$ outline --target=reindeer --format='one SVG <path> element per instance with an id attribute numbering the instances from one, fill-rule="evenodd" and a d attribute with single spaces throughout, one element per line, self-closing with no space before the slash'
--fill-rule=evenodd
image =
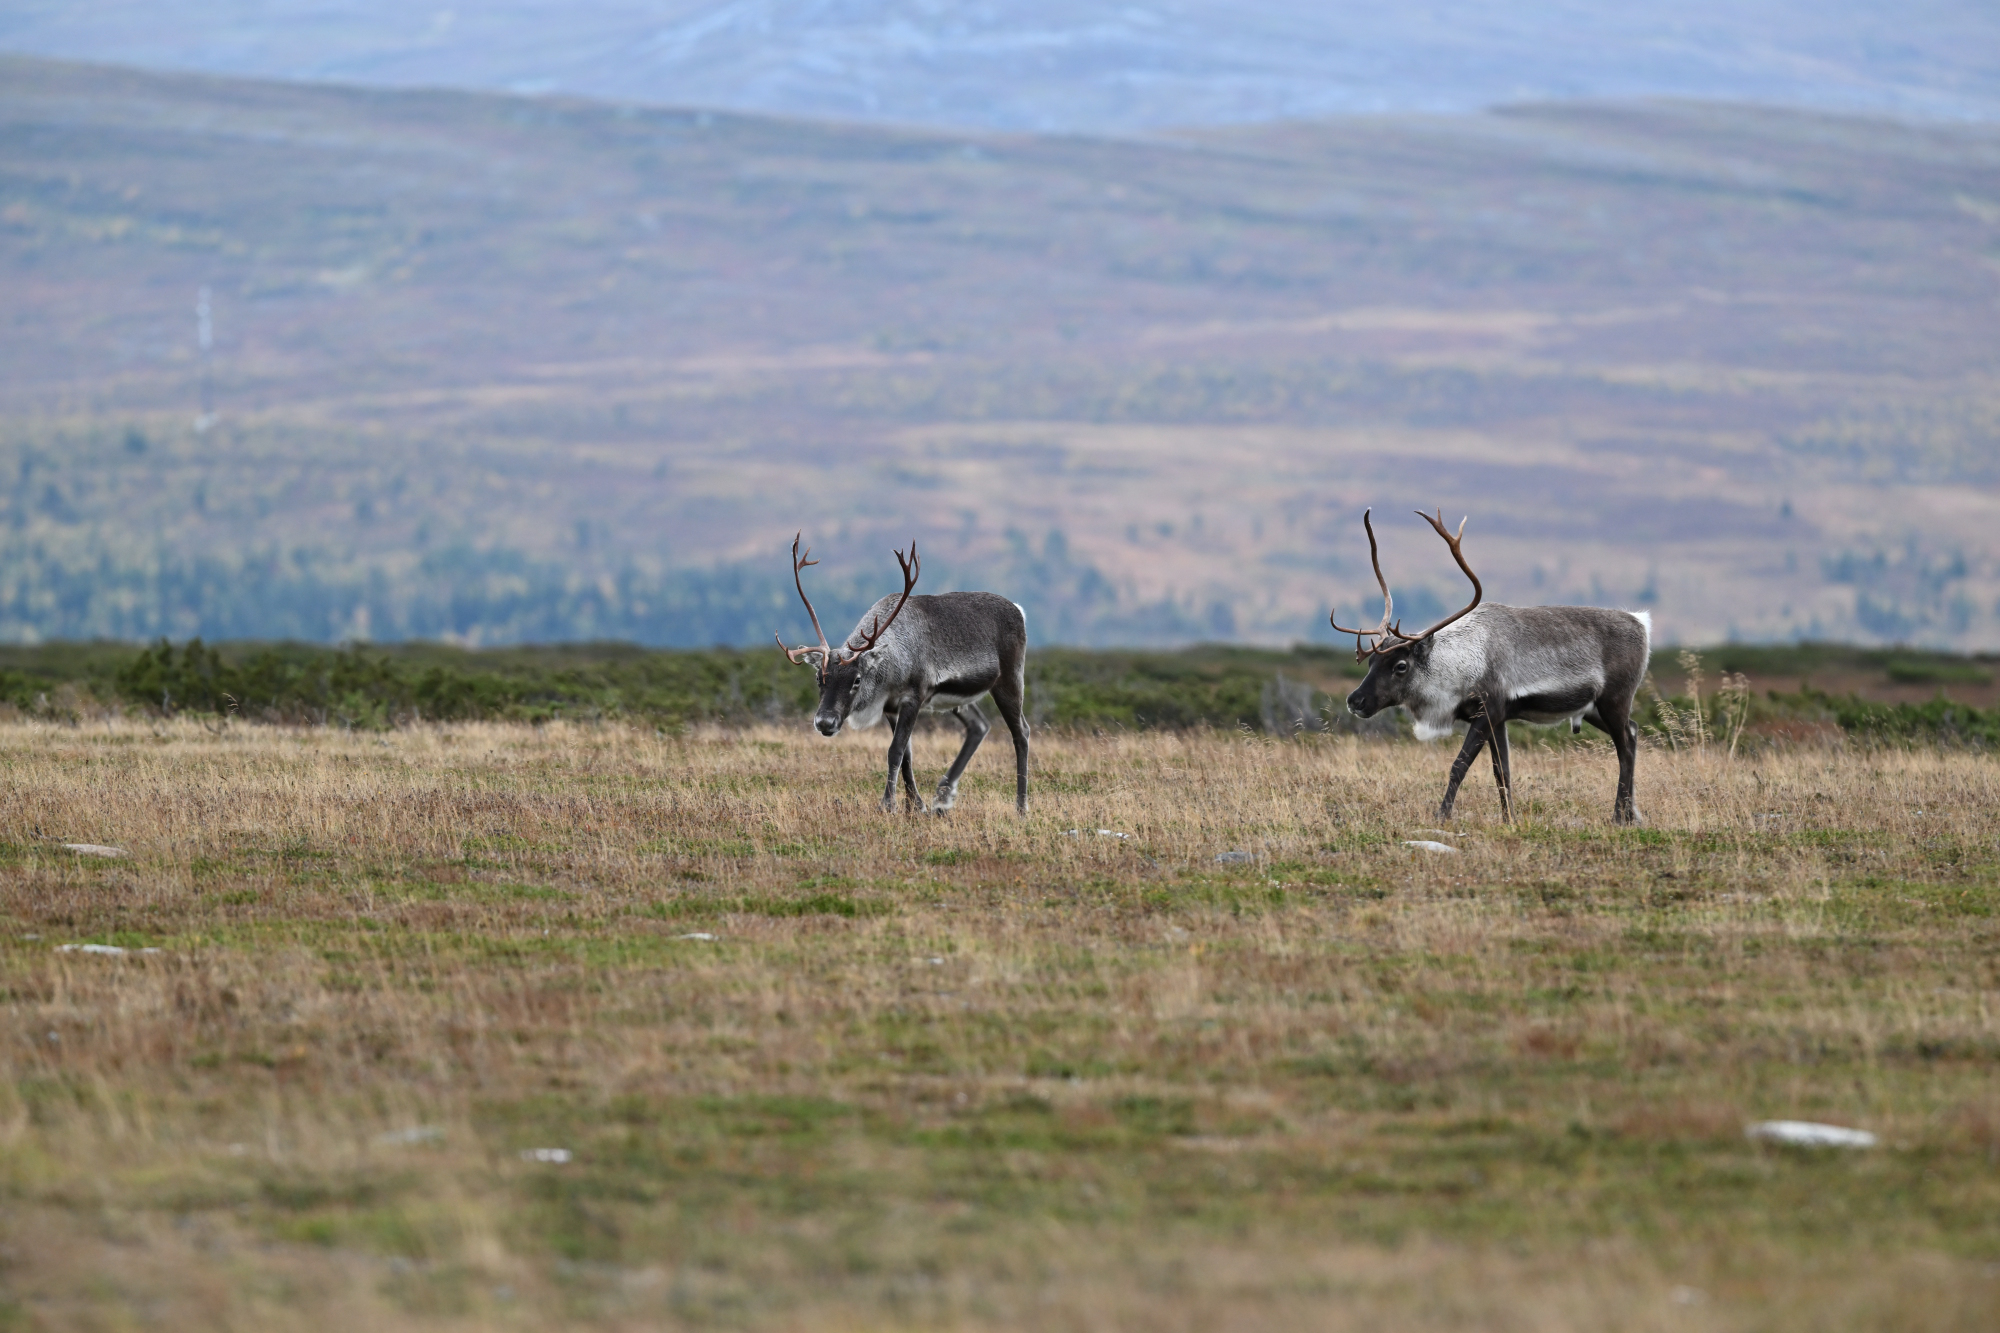
<path id="1" fill-rule="evenodd" d="M 963 591 L 912 597 L 921 568 L 914 540 L 907 561 L 900 549 L 895 552 L 904 580 L 903 593 L 878 600 L 836 653 L 828 643 L 801 580 L 802 569 L 819 563 L 800 550 L 801 533 L 791 548 L 795 583 L 818 637 L 818 644 L 793 648 L 777 643 L 794 664 L 814 665 L 821 694 L 813 723 L 822 736 L 833 737 L 847 723 L 863 729 L 888 716 L 894 728 L 888 752 L 888 776 L 880 808 L 891 811 L 900 770 L 911 812 L 924 810 L 913 776 L 909 743 L 921 711 L 949 711 L 965 728 L 964 744 L 937 788 L 935 810 L 941 815 L 955 806 L 959 778 L 991 727 L 975 701 L 989 691 L 1012 735 L 1015 749 L 1018 811 L 1026 812 L 1030 730 L 1023 714 L 1026 617 L 1019 605 L 992 593 Z"/>
<path id="2" fill-rule="evenodd" d="M 1544 726 L 1569 722 L 1574 735 L 1585 721 L 1611 736 L 1620 768 L 1613 817 L 1618 824 L 1640 822 L 1634 799 L 1637 728 L 1631 717 L 1636 692 L 1649 667 L 1650 613 L 1572 606 L 1530 608 L 1481 603 L 1484 589 L 1460 549 L 1465 519 L 1454 536 L 1439 516 L 1420 514 L 1445 541 L 1474 590 L 1470 604 L 1420 634 L 1406 634 L 1393 619 L 1393 601 L 1381 570 L 1369 511 L 1363 512 L 1375 574 L 1385 602 L 1380 625 L 1362 630 L 1339 627 L 1332 611 L 1328 620 L 1339 633 L 1356 635 L 1356 659 L 1370 663 L 1365 679 L 1347 698 L 1348 709 L 1361 719 L 1397 705 L 1411 713 L 1418 738 L 1431 741 L 1451 734 L 1454 722 L 1468 723 L 1467 738 L 1453 765 L 1437 818 L 1450 820 L 1460 784 L 1481 750 L 1489 742 L 1503 819 L 1511 821 L 1511 774 L 1506 722 L 1513 719 Z"/>

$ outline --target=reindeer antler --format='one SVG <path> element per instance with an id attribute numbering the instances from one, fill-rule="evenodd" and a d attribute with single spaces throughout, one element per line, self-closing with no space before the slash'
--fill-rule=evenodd
<path id="1" fill-rule="evenodd" d="M 1393 602 L 1388 586 L 1380 568 L 1377 541 L 1372 529 L 1372 509 L 1364 510 L 1364 524 L 1370 543 L 1371 561 L 1384 601 L 1384 610 L 1381 623 L 1372 630 L 1341 628 L 1335 619 L 1337 608 L 1329 610 L 1329 623 L 1337 632 L 1354 634 L 1356 638 L 1356 658 L 1361 661 L 1379 649 L 1379 641 L 1385 633 L 1390 632 L 1390 620 L 1393 610 Z M 1378 640 L 1378 646 L 1365 650 L 1361 646 L 1362 637 Z"/>
<path id="2" fill-rule="evenodd" d="M 780 648 L 795 665 L 808 665 L 810 656 L 818 654 L 820 661 L 815 669 L 822 672 L 831 660 L 833 651 L 829 645 L 811 602 L 804 592 L 801 577 L 801 569 L 820 563 L 809 559 L 809 548 L 802 554 L 800 548 L 802 531 L 795 535 L 792 551 L 795 585 L 812 621 L 819 642 L 816 647 L 808 645 L 793 649 L 786 648 L 781 637 L 774 635 Z"/>
<path id="3" fill-rule="evenodd" d="M 909 600 L 920 573 L 920 561 L 914 539 L 907 560 L 899 548 L 894 553 L 903 573 L 904 585 L 900 598 L 885 620 L 878 616 L 865 631 L 858 631 L 847 640 L 849 655 L 839 660 L 836 665 L 849 665 L 875 647 L 881 635 L 893 623 Z M 862 640 L 859 649 L 852 646 L 856 637 Z"/>
<path id="4" fill-rule="evenodd" d="M 1372 629 L 1351 629 L 1339 626 L 1330 611 L 1329 622 L 1336 631 L 1356 635 L 1356 660 L 1363 660 L 1391 648 L 1423 641 L 1469 613 L 1480 604 L 1484 593 L 1481 582 L 1464 557 L 1461 546 L 1463 532 L 1467 519 L 1462 519 L 1456 535 L 1445 527 L 1440 511 L 1436 517 L 1416 511 L 1446 542 L 1459 566 L 1473 585 L 1474 597 L 1464 608 L 1420 633 L 1413 635 L 1405 633 L 1398 622 L 1392 624 L 1393 604 L 1388 587 L 1380 569 L 1378 550 L 1369 511 L 1364 511 L 1364 524 L 1370 540 L 1371 561 L 1384 598 L 1384 613 L 1381 623 Z M 1362 638 L 1373 639 L 1373 643 L 1365 649 L 1362 645 Z"/>
<path id="5" fill-rule="evenodd" d="M 1416 511 L 1445 540 L 1457 564 L 1473 585 L 1474 597 L 1465 607 L 1415 636 L 1403 635 L 1399 625 L 1391 632 L 1402 641 L 1412 643 L 1426 639 L 1469 613 L 1479 605 L 1483 596 L 1483 588 L 1479 579 L 1466 560 L 1461 549 L 1462 537 L 1467 518 L 1462 518 L 1456 535 L 1449 531 L 1442 520 L 1441 509 L 1436 517 Z"/>

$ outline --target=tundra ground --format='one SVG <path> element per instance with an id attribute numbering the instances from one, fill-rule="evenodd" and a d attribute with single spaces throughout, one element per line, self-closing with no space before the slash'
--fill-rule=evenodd
<path id="1" fill-rule="evenodd" d="M 1613 829 L 1608 746 L 1516 747 L 1521 823 L 1503 827 L 1482 765 L 1448 836 L 1429 831 L 1450 755 L 1442 746 L 1216 733 L 1038 736 L 1031 815 L 1013 815 L 1004 744 L 977 759 L 950 818 L 879 813 L 881 733 L 823 741 L 799 729 L 671 736 L 626 727 L 462 725 L 382 733 L 121 721 L 0 728 L 0 1328 L 330 1328 L 1989 1329 L 2000 1295 L 2000 762 L 1974 753 L 1816 748 L 1753 756 L 1648 749 L 1638 769 L 1644 829 Z M 1875 1131 L 1874 1150 L 1794 1150 L 1746 1140 L 1747 1122 L 1822 1120 Z M 919 775 L 935 783 L 953 740 L 919 737 Z"/>

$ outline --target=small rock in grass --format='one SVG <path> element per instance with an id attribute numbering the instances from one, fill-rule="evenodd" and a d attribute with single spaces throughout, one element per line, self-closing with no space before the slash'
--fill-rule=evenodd
<path id="1" fill-rule="evenodd" d="M 1109 837 L 1123 840 L 1132 838 L 1132 834 L 1106 829 L 1095 829 L 1095 835 L 1101 837 Z M 1061 836 L 1072 836 L 1079 837 L 1083 836 L 1085 831 L 1081 829 L 1063 830 Z"/>
<path id="2" fill-rule="evenodd" d="M 1748 1138 L 1793 1146 L 1865 1148 L 1876 1146 L 1878 1138 L 1870 1132 L 1821 1123 L 1790 1120 L 1757 1122 L 1746 1129 Z"/>
<path id="3" fill-rule="evenodd" d="M 1213 858 L 1216 863 L 1225 864 L 1239 864 L 1252 862 L 1256 859 L 1254 853 L 1242 850 L 1228 850 L 1218 854 Z"/>
<path id="4" fill-rule="evenodd" d="M 374 1140 L 376 1144 L 387 1146 L 414 1145 L 442 1142 L 445 1132 L 440 1128 L 432 1126 L 417 1126 L 380 1134 Z"/>
<path id="5" fill-rule="evenodd" d="M 1405 840 L 1403 845 L 1410 848 L 1430 853 L 1437 853 L 1458 854 L 1459 849 L 1444 843 L 1431 840 Z"/>
<path id="6" fill-rule="evenodd" d="M 573 1160 L 573 1153 L 567 1148 L 534 1148 L 521 1150 L 520 1157 L 525 1161 L 553 1164 L 566 1164 Z"/>
<path id="7" fill-rule="evenodd" d="M 693 932 L 674 936 L 678 940 L 711 941 L 717 940 L 717 936 L 711 933 L 703 932 Z"/>
<path id="8" fill-rule="evenodd" d="M 125 849 L 108 845 L 81 843 L 64 843 L 63 848 L 77 854 L 110 858 L 121 858 L 127 855 Z"/>
<path id="9" fill-rule="evenodd" d="M 162 951 L 156 947 L 129 949 L 123 947 L 93 943 L 73 944 L 57 945 L 57 951 L 68 953 L 73 952 L 105 956 L 124 956 L 128 954 L 158 954 Z"/>

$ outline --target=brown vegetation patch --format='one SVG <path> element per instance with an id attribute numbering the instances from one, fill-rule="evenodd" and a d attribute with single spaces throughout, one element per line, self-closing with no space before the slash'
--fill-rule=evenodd
<path id="1" fill-rule="evenodd" d="M 1598 750 L 1520 750 L 1521 823 L 1497 825 L 1490 790 L 1468 791 L 1457 857 L 1412 858 L 1400 843 L 1430 825 L 1448 754 L 1411 745 L 1199 733 L 1040 737 L 1033 812 L 1017 819 L 1005 766 L 984 755 L 947 820 L 875 811 L 879 738 L 484 725 L 366 734 L 116 723 L 93 731 L 27 722 L 0 729 L 0 1218 L 9 1313 L 52 1328 L 141 1319 L 174 1327 L 627 1326 L 882 1327 L 1977 1327 L 2000 1251 L 1995 1056 L 2000 1050 L 2000 766 L 1982 755 L 1911 750 L 1646 751 L 1639 770 L 1644 829 L 1610 826 L 1611 764 Z M 1877 1132 L 1878 1150 L 1821 1154 L 1748 1142 L 1748 1120 L 1815 1119 Z M 129 859 L 78 859 L 57 840 L 119 844 Z M 920 737 L 918 767 L 936 772 L 953 744 Z"/>

